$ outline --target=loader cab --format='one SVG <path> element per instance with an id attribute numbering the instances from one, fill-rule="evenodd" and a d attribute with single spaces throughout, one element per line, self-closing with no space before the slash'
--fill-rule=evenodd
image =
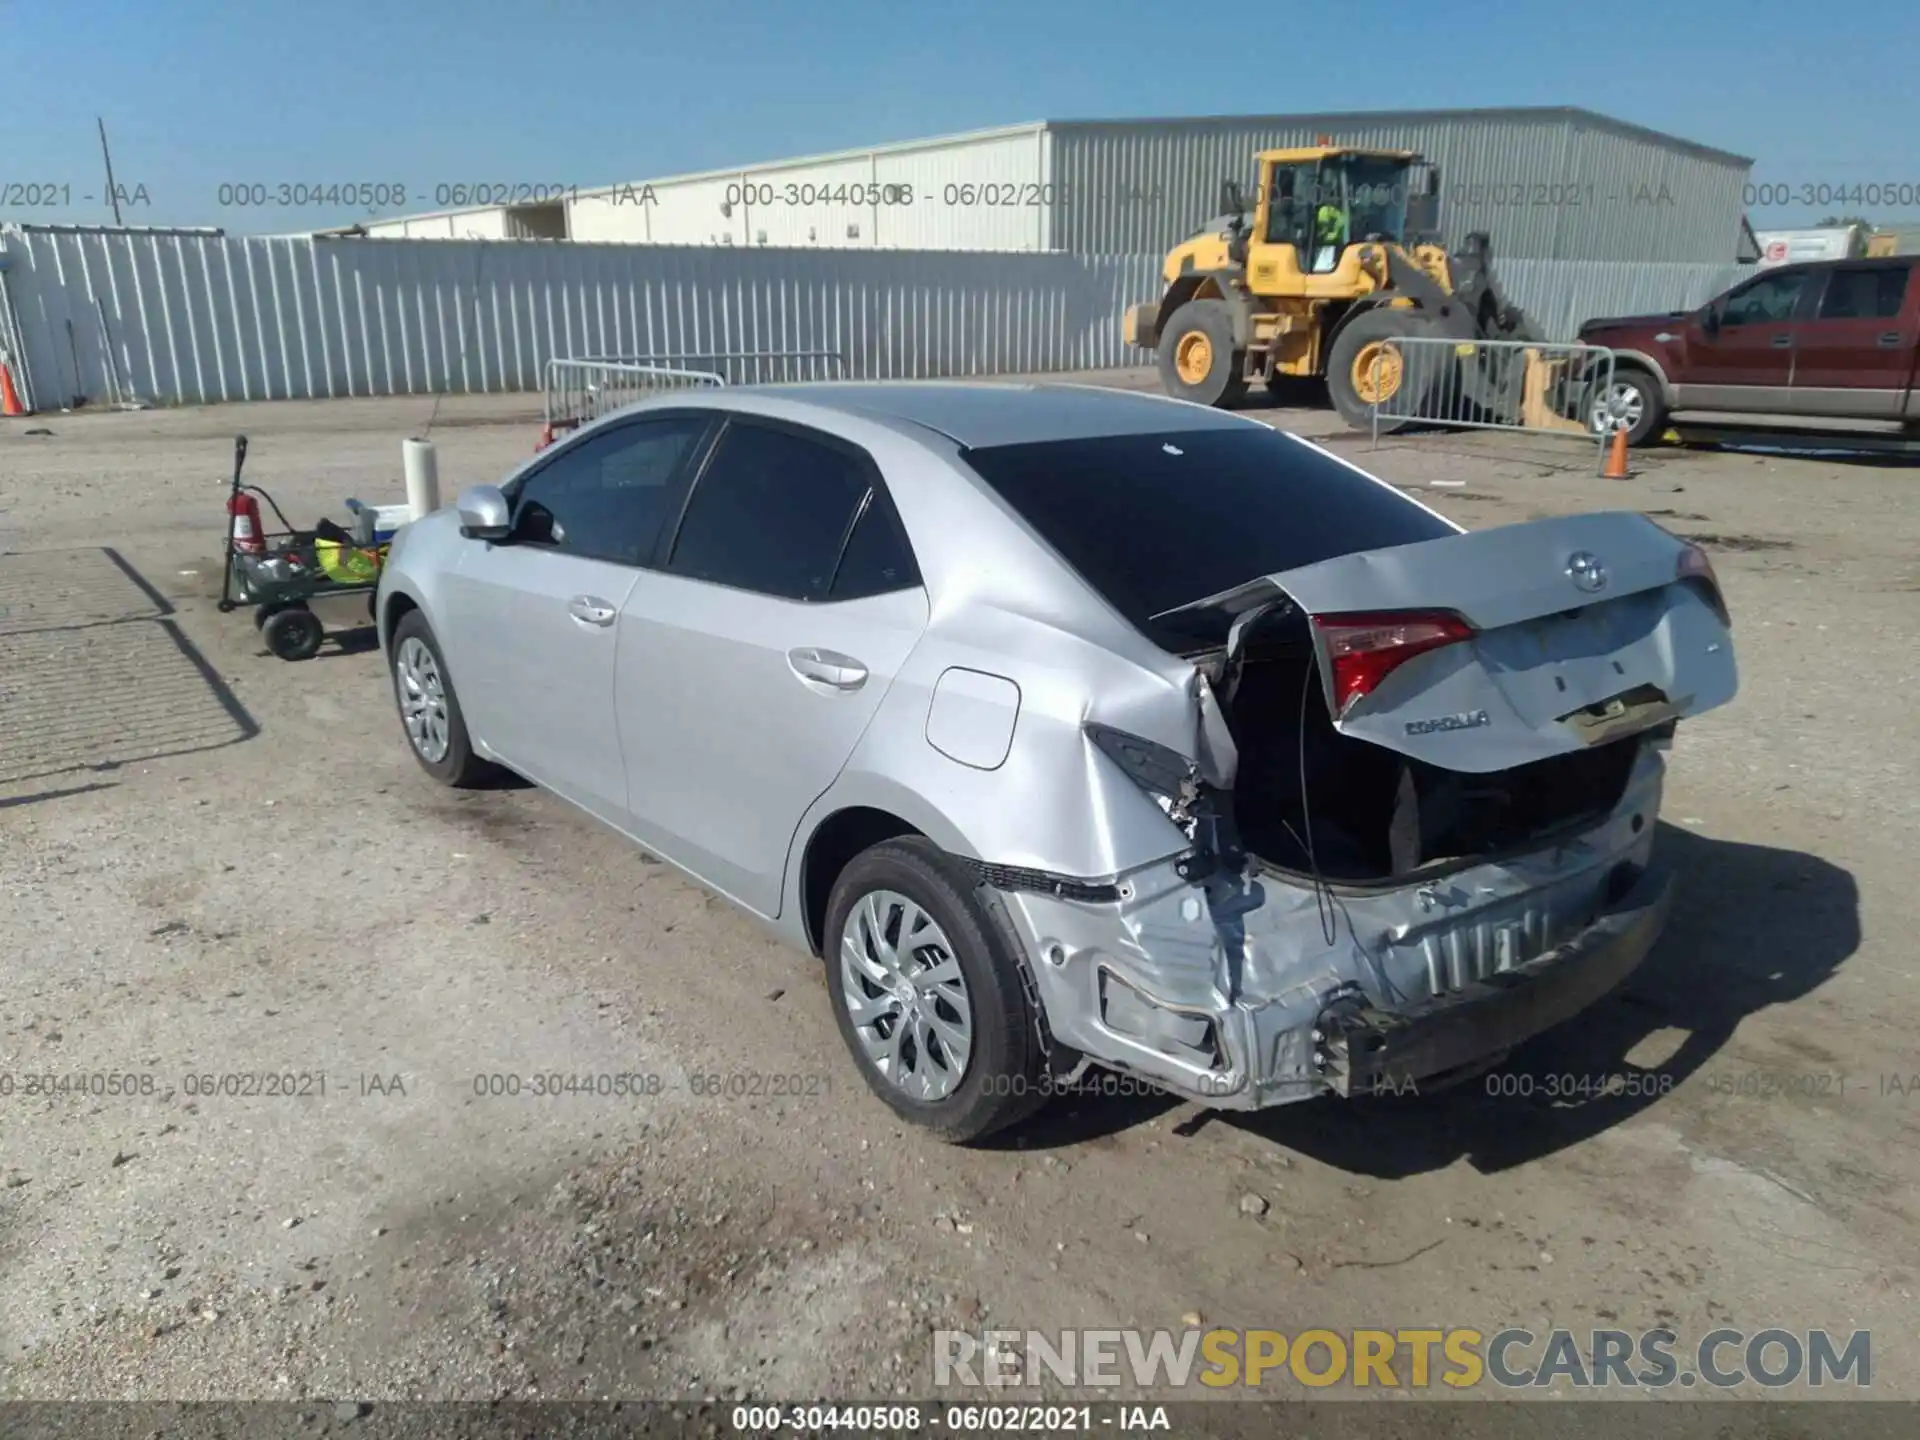
<path id="1" fill-rule="evenodd" d="M 1292 246 L 1303 270 L 1323 272 L 1332 269 L 1345 245 L 1372 238 L 1405 245 L 1411 237 L 1410 218 L 1425 221 L 1425 215 L 1409 215 L 1428 194 L 1438 195 L 1431 167 L 1411 152 L 1316 148 L 1264 152 L 1258 157 L 1260 168 L 1259 203 L 1254 230 L 1264 244 Z"/>

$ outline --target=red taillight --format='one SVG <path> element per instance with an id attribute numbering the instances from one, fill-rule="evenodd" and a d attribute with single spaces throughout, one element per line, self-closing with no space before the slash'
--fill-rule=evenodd
<path id="1" fill-rule="evenodd" d="M 1683 545 L 1676 564 L 1675 581 L 1699 581 L 1707 588 L 1709 600 L 1722 623 L 1730 626 L 1730 619 L 1713 565 L 1705 550 L 1696 544 L 1687 543 Z"/>
<path id="2" fill-rule="evenodd" d="M 1452 612 L 1397 612 L 1315 615 L 1312 622 L 1325 643 L 1332 667 L 1333 681 L 1332 710 L 1335 716 L 1345 713 L 1352 703 L 1374 690 L 1389 673 L 1417 655 L 1473 637 L 1473 628 Z"/>

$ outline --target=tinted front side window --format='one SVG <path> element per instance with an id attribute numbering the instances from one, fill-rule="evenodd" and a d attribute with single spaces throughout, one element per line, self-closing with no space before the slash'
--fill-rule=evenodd
<path id="1" fill-rule="evenodd" d="M 514 498 L 516 536 L 530 543 L 549 543 L 569 553 L 634 565 L 650 562 L 661 533 L 679 503 L 685 464 L 708 425 L 704 419 L 684 417 L 626 424 L 582 439 L 526 478 Z"/>
<path id="2" fill-rule="evenodd" d="M 1802 271 L 1758 280 L 1728 299 L 1721 321 L 1726 325 L 1785 322 L 1791 319 L 1806 278 Z"/>
<path id="3" fill-rule="evenodd" d="M 1428 540 L 1455 533 L 1447 523 L 1389 488 L 1267 427 L 1238 428 L 1045 442 L 967 451 L 966 460 L 1049 544 L 1125 617 L 1150 633 L 1149 617 L 1259 578 L 1343 554 Z"/>
<path id="4" fill-rule="evenodd" d="M 675 574 L 791 599 L 825 600 L 852 524 L 872 482 L 868 466 L 854 453 L 784 431 L 736 422 L 727 428 L 688 502 L 668 567 Z"/>
<path id="5" fill-rule="evenodd" d="M 1879 266 L 1854 269 L 1837 269 L 1829 275 L 1819 311 L 1820 319 L 1856 319 L 1891 318 L 1900 314 L 1909 271 L 1907 267 Z"/>

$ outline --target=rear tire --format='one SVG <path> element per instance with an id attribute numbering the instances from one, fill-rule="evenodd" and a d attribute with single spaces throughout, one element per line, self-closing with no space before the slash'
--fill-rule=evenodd
<path id="1" fill-rule="evenodd" d="M 1596 384 L 1589 397 L 1587 412 L 1589 426 L 1596 434 L 1608 433 L 1616 423 L 1615 414 L 1625 421 L 1629 447 L 1640 448 L 1654 442 L 1665 431 L 1667 415 L 1657 382 L 1651 374 L 1638 366 L 1616 366 L 1610 389 Z"/>
<path id="2" fill-rule="evenodd" d="M 1332 344 L 1327 363 L 1327 389 L 1336 409 L 1352 428 L 1366 430 L 1374 425 L 1372 402 L 1377 388 L 1379 402 L 1393 410 L 1378 417 L 1379 432 L 1387 434 L 1415 421 L 1432 386 L 1431 366 L 1415 359 L 1413 348 L 1394 345 L 1395 339 L 1420 337 L 1430 332 L 1423 318 L 1408 310 L 1377 310 L 1360 315 L 1342 328 Z M 1419 387 L 1422 393 L 1414 394 L 1409 387 Z"/>
<path id="3" fill-rule="evenodd" d="M 1031 1115 L 1044 1101 L 1045 1061 L 1020 959 L 1010 936 L 994 921 L 978 879 L 923 837 L 885 841 L 855 856 L 835 882 L 822 935 L 828 987 L 840 1031 L 867 1085 L 897 1114 L 955 1144 L 977 1140 Z M 908 926 L 917 926 L 918 943 L 908 943 Z M 954 1054 L 964 1033 L 966 1055 Z"/>
<path id="4" fill-rule="evenodd" d="M 396 704 L 411 753 L 424 770 L 441 784 L 456 788 L 471 787 L 494 775 L 496 767 L 474 754 L 457 697 L 436 640 L 423 614 L 415 609 L 403 616 L 396 626 L 387 649 Z"/>
<path id="5" fill-rule="evenodd" d="M 1176 310 L 1162 336 L 1157 351 L 1157 367 L 1165 390 L 1171 396 L 1215 407 L 1228 407 L 1246 394 L 1245 352 L 1235 348 L 1231 313 L 1224 300 L 1204 299 L 1187 302 Z"/>

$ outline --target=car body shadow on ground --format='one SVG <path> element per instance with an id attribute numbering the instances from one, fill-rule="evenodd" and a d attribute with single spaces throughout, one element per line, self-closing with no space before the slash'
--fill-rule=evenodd
<path id="1" fill-rule="evenodd" d="M 1846 870 L 1801 851 L 1715 840 L 1663 822 L 1655 854 L 1677 872 L 1678 888 L 1668 929 L 1647 960 L 1625 983 L 1586 1012 L 1518 1048 L 1494 1069 L 1436 1092 L 1307 1101 L 1259 1112 L 1204 1112 L 1183 1123 L 1183 1131 L 1221 1121 L 1350 1173 L 1384 1179 L 1404 1178 L 1466 1161 L 1483 1174 L 1515 1168 L 1578 1144 L 1662 1102 L 1729 1042 L 1744 1019 L 1764 1009 L 1798 1000 L 1821 986 L 1858 947 L 1861 936 L 1858 885 Z M 1087 1094 L 1060 1097 L 1003 1143 L 1049 1150 L 1134 1128 L 1182 1103 L 1169 1096 L 1103 1093 L 1097 1072 Z M 1652 1061 L 1641 1053 L 1668 1032 L 1685 1033 L 1676 1048 Z M 1801 1060 L 1844 1070 L 1844 1057 L 1796 1052 Z"/>

